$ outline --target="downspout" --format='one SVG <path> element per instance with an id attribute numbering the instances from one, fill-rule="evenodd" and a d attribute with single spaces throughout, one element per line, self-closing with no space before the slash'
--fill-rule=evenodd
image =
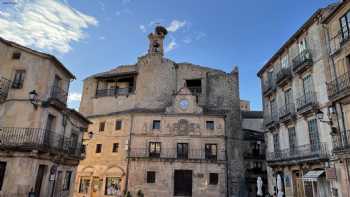
<path id="1" fill-rule="evenodd" d="M 228 151 L 227 141 L 228 135 L 227 137 L 226 121 L 226 114 L 224 118 L 225 122 L 225 139 L 224 137 L 225 141 L 225 161 L 226 159 L 225 163 L 226 167 L 225 166 L 226 180 L 226 197 L 229 197 L 229 191 L 228 182 L 229 184 L 228 177 L 229 177 L 228 174 L 229 176 L 228 171 L 228 158 L 227 149 Z"/>
<path id="2" fill-rule="evenodd" d="M 129 135 L 128 144 L 127 161 L 126 175 L 125 186 L 125 191 L 124 193 L 128 192 L 129 173 L 130 164 L 130 160 L 131 144 L 131 137 L 133 129 L 134 124 L 133 120 L 134 116 L 134 114 L 131 114 L 130 118 L 131 126 L 130 124 Z"/>

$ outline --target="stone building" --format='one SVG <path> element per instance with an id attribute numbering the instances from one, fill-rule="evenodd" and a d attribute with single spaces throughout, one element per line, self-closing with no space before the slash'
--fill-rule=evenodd
<path id="1" fill-rule="evenodd" d="M 331 196 L 331 190 L 330 181 L 326 180 L 325 171 L 328 170 L 332 147 L 331 138 L 331 127 L 325 122 L 316 116 L 320 112 L 326 113 L 328 109 L 327 105 L 328 103 L 325 70 L 328 64 L 328 56 L 326 44 L 326 34 L 324 33 L 322 21 L 334 10 L 337 4 L 335 4 L 318 10 L 304 23 L 300 29 L 291 36 L 288 40 L 272 57 L 261 69 L 257 74 L 261 79 L 262 86 L 264 114 L 264 124 L 266 133 L 267 153 L 269 192 L 289 196 Z"/>
<path id="2" fill-rule="evenodd" d="M 66 107 L 68 87 L 74 76 L 53 56 L 30 49 L 0 38 L 0 196 L 28 196 L 29 192 L 35 192 L 36 196 L 42 197 L 55 196 L 71 196 L 73 192 L 74 179 L 79 161 L 82 157 L 81 150 L 83 131 L 87 129 L 89 121 L 76 111 Z"/>
<path id="3" fill-rule="evenodd" d="M 247 194 L 247 196 L 252 197 L 256 197 L 257 193 L 257 182 L 259 176 L 262 180 L 263 184 L 262 191 L 263 193 L 267 192 L 267 178 L 265 150 L 266 146 L 264 137 L 263 116 L 263 111 L 241 111 L 241 126 L 243 133 L 243 143 L 244 147 L 243 152 L 245 171 L 245 179 Z M 249 110 L 250 108 L 249 104 L 248 106 Z"/>
<path id="4" fill-rule="evenodd" d="M 250 111 L 250 101 L 244 100 L 240 100 L 240 107 L 241 111 Z"/>
<path id="5" fill-rule="evenodd" d="M 237 196 L 243 177 L 242 155 L 239 146 L 234 142 L 241 137 L 240 130 L 240 117 L 238 73 L 236 69 L 229 73 L 188 63 L 176 63 L 163 57 L 163 41 L 167 32 L 164 27 L 157 27 L 154 33 L 149 34 L 150 43 L 148 52 L 145 56 L 139 57 L 137 62 L 133 65 L 123 65 L 109 71 L 91 76 L 84 80 L 83 94 L 80 110 L 93 124 L 89 127 L 92 137 L 87 143 L 87 157 L 79 165 L 76 180 L 76 196 L 101 196 L 129 191 L 134 195 L 141 192 L 146 196 Z"/>
<path id="6" fill-rule="evenodd" d="M 328 65 L 325 70 L 326 76 L 326 80 L 329 103 L 329 109 L 327 113 L 328 117 L 333 128 L 333 149 L 334 157 L 332 160 L 329 176 L 331 180 L 333 195 L 336 196 L 350 197 L 350 173 L 349 175 L 350 167 L 350 95 L 350 77 L 349 73 L 350 65 L 350 1 L 347 0 L 338 5 L 334 12 L 323 21 L 325 25 L 325 31 L 327 36 L 328 46 Z"/>

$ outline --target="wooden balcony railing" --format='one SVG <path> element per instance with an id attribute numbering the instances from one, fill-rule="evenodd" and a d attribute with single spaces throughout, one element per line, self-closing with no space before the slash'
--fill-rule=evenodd
<path id="1" fill-rule="evenodd" d="M 187 153 L 179 153 L 178 154 L 177 149 L 161 149 L 161 152 L 157 153 L 155 153 L 149 152 L 149 149 L 143 148 L 131 148 L 130 153 L 130 158 L 134 158 L 153 159 L 161 159 L 182 160 L 197 160 L 218 161 L 225 161 L 226 159 L 224 150 L 220 150 L 215 154 L 214 154 L 207 152 L 206 153 L 204 149 L 190 149 Z"/>
<path id="2" fill-rule="evenodd" d="M 123 95 L 127 95 L 133 92 L 134 88 L 135 87 L 128 87 L 126 88 L 119 88 L 103 89 L 97 89 L 96 92 L 96 97 L 105 97 L 112 96 Z"/>
<path id="3" fill-rule="evenodd" d="M 36 150 L 43 152 L 64 153 L 70 155 L 70 156 L 81 157 L 82 146 L 81 142 L 77 142 L 72 140 L 72 138 L 67 137 L 48 130 L 37 128 L 22 128 L 6 127 L 2 127 L 0 130 L 0 148 L 11 150 L 25 151 Z"/>
<path id="4" fill-rule="evenodd" d="M 295 147 L 290 149 L 276 150 L 277 151 L 267 153 L 267 161 L 270 162 L 283 161 L 298 160 L 311 159 L 316 160 L 327 159 L 329 156 L 329 152 L 328 147 L 326 143 L 321 143 L 319 144 L 310 145 L 310 144 Z"/>
<path id="5" fill-rule="evenodd" d="M 0 77 L 0 103 L 4 102 L 7 98 L 9 89 L 11 85 L 11 81 L 3 77 Z"/>
<path id="6" fill-rule="evenodd" d="M 294 72 L 300 73 L 299 72 L 303 71 L 313 64 L 313 62 L 312 55 L 310 50 L 306 49 L 300 53 L 292 60 L 293 64 L 292 68 Z"/>
<path id="7" fill-rule="evenodd" d="M 66 104 L 68 96 L 68 95 L 67 91 L 66 91 L 60 87 L 56 86 L 52 86 L 51 91 L 50 97 L 51 99 L 55 99 L 63 103 L 64 104 Z"/>
<path id="8" fill-rule="evenodd" d="M 327 87 L 328 96 L 330 100 L 336 98 L 343 96 L 346 96 L 349 92 L 350 94 L 350 72 L 347 72 L 337 77 L 333 80 L 326 83 Z"/>
<path id="9" fill-rule="evenodd" d="M 305 108 L 317 106 L 317 101 L 316 92 L 310 91 L 307 92 L 303 94 L 303 95 L 296 99 L 297 103 L 297 111 L 303 111 Z"/>
<path id="10" fill-rule="evenodd" d="M 339 134 L 332 136 L 333 146 L 333 151 L 336 152 L 342 152 L 346 150 L 350 150 L 350 130 L 344 130 L 339 133 Z"/>

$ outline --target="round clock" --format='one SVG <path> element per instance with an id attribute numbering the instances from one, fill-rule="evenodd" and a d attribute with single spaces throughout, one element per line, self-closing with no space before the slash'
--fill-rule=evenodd
<path id="1" fill-rule="evenodd" d="M 188 108 L 189 104 L 188 100 L 187 99 L 183 99 L 181 100 L 180 100 L 179 104 L 180 108 L 184 110 Z"/>

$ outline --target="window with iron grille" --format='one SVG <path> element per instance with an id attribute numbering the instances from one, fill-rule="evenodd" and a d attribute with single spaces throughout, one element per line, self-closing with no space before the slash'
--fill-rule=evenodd
<path id="1" fill-rule="evenodd" d="M 154 171 L 147 171 L 147 183 L 155 183 L 156 181 L 156 172 Z"/>
<path id="2" fill-rule="evenodd" d="M 121 130 L 122 128 L 122 120 L 116 120 L 115 126 L 115 130 Z"/>
<path id="3" fill-rule="evenodd" d="M 2 187 L 5 176 L 6 164 L 6 162 L 4 162 L 0 161 L 0 192 L 2 189 Z"/>
<path id="4" fill-rule="evenodd" d="M 102 151 L 102 144 L 96 144 L 96 153 L 101 153 Z"/>
<path id="5" fill-rule="evenodd" d="M 103 121 L 105 122 L 100 122 L 99 125 L 99 131 L 102 132 L 105 130 L 105 123 L 107 122 Z"/>
<path id="6" fill-rule="evenodd" d="M 118 152 L 119 144 L 117 143 L 113 143 L 112 153 L 113 152 Z"/>
<path id="7" fill-rule="evenodd" d="M 217 185 L 218 183 L 218 173 L 209 173 L 209 184 L 212 185 Z"/>
<path id="8" fill-rule="evenodd" d="M 316 119 L 312 119 L 308 121 L 308 125 L 309 135 L 310 139 L 311 151 L 318 151 L 320 147 L 320 142 L 318 130 L 317 124 L 317 120 Z"/>
<path id="9" fill-rule="evenodd" d="M 16 70 L 15 73 L 14 78 L 12 84 L 12 88 L 15 89 L 20 89 L 24 86 L 23 85 L 25 74 L 25 70 Z"/>
<path id="10" fill-rule="evenodd" d="M 215 121 L 206 121 L 206 129 L 210 130 L 214 130 L 215 125 L 214 122 Z"/>
<path id="11" fill-rule="evenodd" d="M 291 127 L 289 128 L 288 128 L 289 144 L 289 146 L 291 150 L 295 150 L 296 146 L 296 136 L 295 127 Z"/>

